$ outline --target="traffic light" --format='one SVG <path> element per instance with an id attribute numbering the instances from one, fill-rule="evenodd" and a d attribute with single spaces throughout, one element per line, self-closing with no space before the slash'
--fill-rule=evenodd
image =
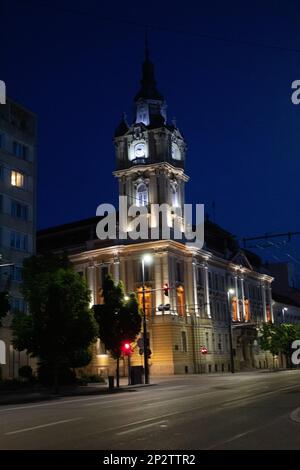
<path id="1" fill-rule="evenodd" d="M 169 296 L 169 287 L 168 283 L 165 283 L 163 287 L 164 293 L 165 296 Z"/>
<path id="2" fill-rule="evenodd" d="M 132 351 L 130 342 L 126 341 L 125 340 L 122 344 L 122 350 L 123 354 L 127 355 L 131 354 Z"/>

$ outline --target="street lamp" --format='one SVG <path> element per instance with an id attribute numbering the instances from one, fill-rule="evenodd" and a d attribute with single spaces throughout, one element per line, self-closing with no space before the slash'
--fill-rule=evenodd
<path id="1" fill-rule="evenodd" d="M 288 308 L 287 307 L 283 307 L 282 309 L 282 313 L 283 323 L 285 323 L 285 312 L 289 311 L 288 310 Z"/>
<path id="2" fill-rule="evenodd" d="M 232 373 L 236 372 L 235 371 L 234 360 L 233 350 L 232 331 L 232 322 L 231 303 L 231 298 L 234 293 L 235 293 L 234 289 L 230 288 L 227 292 L 227 296 L 228 324 L 229 339 L 230 351 L 230 368 Z"/>
<path id="3" fill-rule="evenodd" d="M 145 293 L 145 264 L 151 264 L 151 263 L 153 259 L 151 255 L 149 254 L 144 254 L 141 259 L 142 263 L 142 281 L 143 315 L 143 338 L 144 360 L 144 368 L 145 380 L 145 384 L 149 384 L 149 377 L 148 354 L 148 349 L 147 326 L 146 320 Z"/>

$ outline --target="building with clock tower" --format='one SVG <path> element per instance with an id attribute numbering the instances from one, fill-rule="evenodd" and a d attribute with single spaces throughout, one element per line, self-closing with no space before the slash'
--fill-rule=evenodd
<path id="1" fill-rule="evenodd" d="M 116 282 L 122 281 L 126 292 L 135 291 L 142 307 L 142 288 L 141 259 L 146 254 L 151 256 L 153 262 L 146 266 L 144 274 L 146 294 L 145 309 L 151 354 L 149 358 L 150 375 L 171 374 L 229 372 L 232 366 L 231 351 L 236 370 L 273 367 L 273 358 L 259 349 L 258 332 L 262 322 L 273 321 L 272 278 L 264 268 L 256 254 L 241 249 L 232 234 L 209 220 L 205 221 L 204 247 L 187 245 L 184 240 L 158 238 L 143 240 L 99 240 L 95 230 L 100 217 L 91 218 L 43 230 L 38 233 L 38 251 L 67 252 L 76 270 L 86 278 L 91 291 L 91 304 L 103 303 L 102 290 L 103 281 L 108 272 Z M 115 131 L 116 168 L 114 175 L 118 182 L 119 196 L 127 196 L 127 206 L 148 207 L 154 204 L 167 204 L 172 207 L 182 209 L 185 202 L 185 185 L 189 179 L 185 173 L 186 145 L 184 138 L 176 124 L 167 122 L 166 105 L 163 95 L 158 91 L 152 62 L 146 45 L 140 88 L 134 99 L 134 118 L 132 124 L 128 124 L 124 115 Z M 111 374 L 115 367 L 114 362 L 99 340 L 94 349 L 93 359 L 87 369 L 92 373 Z M 137 341 L 133 346 L 132 365 L 144 365 Z M 151 216 L 151 227 L 159 227 L 162 219 Z M 163 288 L 166 283 L 170 288 L 167 296 Z M 126 357 L 122 369 L 127 374 Z"/>
<path id="2" fill-rule="evenodd" d="M 186 151 L 186 145 L 183 137 L 175 122 L 171 124 L 167 122 L 166 105 L 164 98 L 157 88 L 154 73 L 154 67 L 149 57 L 149 52 L 146 44 L 145 53 L 145 58 L 142 68 L 142 76 L 140 89 L 134 100 L 135 113 L 133 123 L 129 126 L 124 115 L 115 132 L 116 170 L 113 174 L 119 179 L 119 196 L 127 196 L 128 206 L 132 205 L 149 207 L 153 204 L 167 204 L 171 207 L 178 208 L 183 212 L 185 185 L 189 178 L 184 174 L 184 167 Z M 152 217 L 151 222 L 152 227 L 159 226 L 159 221 Z"/>

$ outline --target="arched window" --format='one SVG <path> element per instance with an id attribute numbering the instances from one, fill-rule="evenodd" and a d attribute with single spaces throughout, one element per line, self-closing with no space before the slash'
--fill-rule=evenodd
<path id="1" fill-rule="evenodd" d="M 145 183 L 140 183 L 137 189 L 137 206 L 141 207 L 142 206 L 147 206 L 148 204 L 148 191 L 147 187 Z"/>

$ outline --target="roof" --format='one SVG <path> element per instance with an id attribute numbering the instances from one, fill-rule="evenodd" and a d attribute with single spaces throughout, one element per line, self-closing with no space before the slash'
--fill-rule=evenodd
<path id="1" fill-rule="evenodd" d="M 37 252 L 45 252 L 53 250 L 66 251 L 81 251 L 112 246 L 121 243 L 117 240 L 101 240 L 97 238 L 96 231 L 96 226 L 100 219 L 98 216 L 88 218 L 40 230 L 37 233 Z M 259 257 L 253 253 L 247 250 L 241 250 L 235 237 L 229 232 L 213 222 L 205 220 L 205 250 L 211 251 L 218 256 L 230 260 L 238 253 L 243 253 L 247 258 L 252 266 L 258 269 L 261 265 L 261 261 Z M 126 240 L 121 244 L 136 243 L 140 241 Z"/>

